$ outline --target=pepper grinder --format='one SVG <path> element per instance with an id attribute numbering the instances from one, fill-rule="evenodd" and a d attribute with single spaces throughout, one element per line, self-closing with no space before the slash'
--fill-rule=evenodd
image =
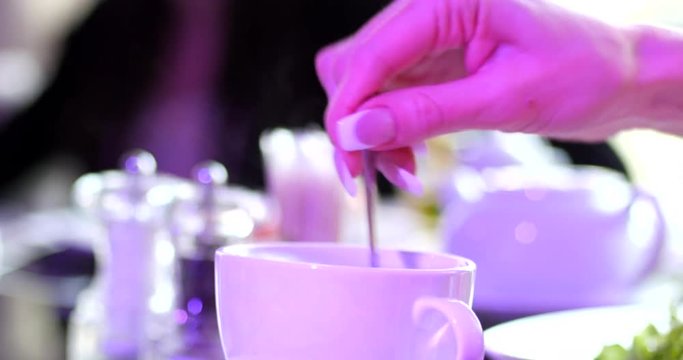
<path id="1" fill-rule="evenodd" d="M 195 186 L 194 195 L 186 199 L 178 200 L 172 212 L 172 227 L 178 253 L 177 279 L 179 288 L 174 315 L 176 326 L 175 335 L 163 342 L 161 359 L 218 359 L 223 357 L 218 328 L 215 298 L 214 263 L 215 252 L 219 247 L 243 240 L 235 236 L 235 227 L 254 229 L 254 222 L 248 213 L 231 201 L 227 193 L 228 172 L 223 165 L 214 161 L 208 161 L 197 165 L 193 171 Z"/>
<path id="2" fill-rule="evenodd" d="M 159 194 L 161 177 L 156 174 L 156 162 L 153 156 L 146 151 L 136 150 L 124 155 L 122 159 L 122 170 L 86 175 L 74 185 L 77 192 L 95 182 L 99 185 L 90 195 L 91 202 L 78 204 L 101 225 L 102 235 L 95 245 L 95 253 L 97 261 L 97 270 L 91 286 L 80 297 L 70 321 L 69 346 L 70 359 L 140 359 L 145 345 L 152 307 L 159 306 L 152 299 L 160 278 L 160 273 L 157 244 L 164 239 L 170 243 L 162 220 L 168 203 L 156 201 L 149 195 L 154 191 Z"/>

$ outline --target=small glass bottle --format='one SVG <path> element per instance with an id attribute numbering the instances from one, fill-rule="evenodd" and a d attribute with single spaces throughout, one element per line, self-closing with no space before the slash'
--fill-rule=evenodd
<path id="1" fill-rule="evenodd" d="M 83 175 L 74 185 L 75 202 L 88 215 L 101 224 L 102 234 L 95 242 L 97 269 L 91 286 L 80 294 L 70 319 L 68 339 L 68 353 L 70 359 L 139 359 L 143 353 L 150 321 L 154 320 L 154 313 L 163 314 L 170 310 L 174 293 L 172 274 L 174 254 L 164 219 L 168 207 L 172 201 L 177 181 L 173 178 L 157 175 L 155 158 L 146 151 L 134 151 L 124 156 L 122 170 Z M 167 304 L 159 303 L 159 291 L 166 292 Z"/>
<path id="2" fill-rule="evenodd" d="M 178 256 L 176 280 L 178 284 L 178 290 L 173 318 L 176 325 L 157 344 L 152 359 L 219 359 L 223 357 L 218 328 L 215 299 L 214 262 L 215 252 L 219 247 L 249 239 L 254 229 L 254 220 L 247 211 L 238 206 L 231 196 L 226 184 L 228 176 L 226 169 L 219 162 L 207 161 L 197 166 L 194 171 L 195 188 L 193 192 L 183 199 L 178 199 L 171 210 L 171 229 Z"/>
<path id="3" fill-rule="evenodd" d="M 281 240 L 308 242 L 312 241 L 335 242 L 340 240 L 343 228 L 342 223 L 347 212 L 343 189 L 340 185 L 332 162 L 333 148 L 326 133 L 316 127 L 295 129 L 276 128 L 263 133 L 260 138 L 260 148 L 263 156 L 268 194 L 277 212 Z"/>

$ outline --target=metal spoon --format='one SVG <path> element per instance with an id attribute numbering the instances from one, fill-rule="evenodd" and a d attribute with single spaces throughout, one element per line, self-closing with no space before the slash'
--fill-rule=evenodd
<path id="1" fill-rule="evenodd" d="M 375 217 L 374 213 L 376 208 L 375 203 L 377 196 L 377 186 L 376 173 L 375 154 L 368 150 L 362 152 L 363 166 L 363 173 L 366 202 L 366 211 L 368 230 L 368 237 L 370 249 L 370 267 L 379 267 L 376 250 Z"/>

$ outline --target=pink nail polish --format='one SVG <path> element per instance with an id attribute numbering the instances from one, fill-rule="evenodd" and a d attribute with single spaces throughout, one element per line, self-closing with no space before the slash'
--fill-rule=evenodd
<path id="1" fill-rule="evenodd" d="M 414 195 L 419 196 L 423 194 L 423 188 L 421 183 L 417 177 L 405 169 L 384 161 L 378 161 L 377 165 L 379 170 L 382 172 L 389 181 L 398 187 Z"/>
<path id="2" fill-rule="evenodd" d="M 357 191 L 357 187 L 348 167 L 344 161 L 340 152 L 336 150 L 334 154 L 334 159 L 336 170 L 341 182 L 348 194 L 355 197 Z"/>
<path id="3" fill-rule="evenodd" d="M 349 151 L 365 150 L 388 142 L 395 138 L 396 134 L 396 125 L 392 115 L 387 109 L 370 109 L 360 111 L 349 115 L 339 120 L 337 124 L 337 131 L 339 144 L 344 150 Z"/>
<path id="4" fill-rule="evenodd" d="M 398 167 L 398 175 L 403 181 L 405 185 L 403 189 L 414 195 L 419 196 L 423 194 L 423 187 L 421 183 L 417 177 L 406 170 Z"/>
<path id="5" fill-rule="evenodd" d="M 423 156 L 427 155 L 428 151 L 427 144 L 423 141 L 416 144 L 412 145 L 412 149 L 415 155 L 422 156 Z"/>

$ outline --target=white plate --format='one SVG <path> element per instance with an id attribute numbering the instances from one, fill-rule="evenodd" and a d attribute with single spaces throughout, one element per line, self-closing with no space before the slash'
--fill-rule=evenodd
<path id="1" fill-rule="evenodd" d="M 669 312 L 667 306 L 628 305 L 630 306 L 603 307 L 564 311 L 537 315 L 512 321 L 495 326 L 485 331 L 485 340 L 487 355 L 493 360 L 571 360 L 594 359 L 602 350 L 604 346 L 615 344 L 630 347 L 633 337 L 639 334 L 651 322 L 661 331 L 668 329 Z"/>

